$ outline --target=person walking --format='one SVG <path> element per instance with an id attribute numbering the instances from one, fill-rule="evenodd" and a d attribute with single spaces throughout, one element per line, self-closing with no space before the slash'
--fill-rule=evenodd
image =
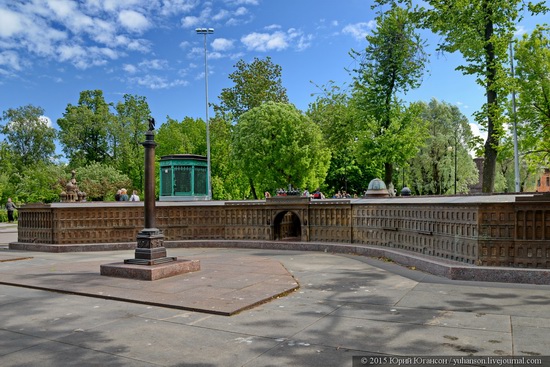
<path id="1" fill-rule="evenodd" d="M 16 205 L 13 203 L 11 198 L 8 198 L 7 202 L 5 206 L 6 210 L 7 210 L 8 222 L 10 223 L 14 222 L 14 210 L 18 209 Z"/>

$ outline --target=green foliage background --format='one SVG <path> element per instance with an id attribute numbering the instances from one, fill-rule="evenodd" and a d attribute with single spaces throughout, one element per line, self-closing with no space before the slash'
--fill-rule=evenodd
<path id="1" fill-rule="evenodd" d="M 361 195 L 373 178 L 382 178 L 399 189 L 407 184 L 416 195 L 444 195 L 456 193 L 467 193 L 478 177 L 471 156 L 485 154 L 486 191 L 514 191 L 513 144 L 509 128 L 517 121 L 520 156 L 521 191 L 536 189 L 537 176 L 550 162 L 550 32 L 548 26 L 540 26 L 513 44 L 516 66 L 515 78 L 510 72 L 508 49 L 518 22 L 528 13 L 540 14 L 549 10 L 541 3 L 526 3 L 519 1 L 461 2 L 450 8 L 444 0 L 428 0 L 425 7 L 411 7 L 410 1 L 376 0 L 377 27 L 366 39 L 368 46 L 363 50 L 350 50 L 355 67 L 350 72 L 351 86 L 338 86 L 331 82 L 319 87 L 319 93 L 306 111 L 299 111 L 292 105 L 283 82 L 282 68 L 269 57 L 237 62 L 229 78 L 230 86 L 221 90 L 218 104 L 211 104 L 216 114 L 209 120 L 213 197 L 216 201 L 258 198 L 260 193 L 289 185 L 312 190 L 319 186 L 329 197 L 341 190 Z M 145 96 L 124 95 L 120 101 L 106 101 L 102 90 L 81 91 L 76 104 L 68 103 L 62 118 L 57 121 L 59 132 L 48 126 L 42 107 L 30 105 L 10 108 L 2 113 L 0 152 L 0 198 L 3 204 L 10 196 L 17 205 L 36 202 L 56 202 L 74 170 L 80 190 L 88 193 L 88 200 L 112 200 L 117 189 L 124 187 L 142 193 L 144 164 L 142 144 L 152 115 Z M 487 127 L 489 137 L 485 144 L 472 134 L 468 120 L 455 106 L 437 100 L 406 103 L 402 100 L 408 91 L 421 85 L 426 59 L 418 28 L 423 28 L 441 36 L 438 52 L 460 52 L 466 61 L 457 69 L 474 76 L 487 93 L 487 104 L 475 114 L 480 124 Z M 206 124 L 204 120 L 187 117 L 180 121 L 168 117 L 156 125 L 157 167 L 160 156 L 174 154 L 206 154 Z M 511 90 L 518 94 L 517 109 L 513 109 L 508 96 Z M 56 142 L 63 149 L 64 157 L 55 156 Z M 0 221 L 6 212 L 0 210 Z"/>

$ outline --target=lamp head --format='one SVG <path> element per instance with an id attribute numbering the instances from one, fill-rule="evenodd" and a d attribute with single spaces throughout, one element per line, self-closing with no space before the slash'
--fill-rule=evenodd
<path id="1" fill-rule="evenodd" d="M 195 30 L 197 34 L 212 34 L 214 33 L 214 29 L 212 28 L 196 28 Z"/>

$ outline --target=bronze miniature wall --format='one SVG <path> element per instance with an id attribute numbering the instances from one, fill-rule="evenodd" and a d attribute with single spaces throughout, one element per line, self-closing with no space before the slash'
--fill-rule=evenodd
<path id="1" fill-rule="evenodd" d="M 550 196 L 540 194 L 523 196 L 506 195 L 455 197 L 420 197 L 336 200 L 314 200 L 299 197 L 271 198 L 267 200 L 219 202 L 157 202 L 157 225 L 163 232 L 167 241 L 206 239 L 243 240 L 269 240 L 347 243 L 392 247 L 446 259 L 487 266 L 507 266 L 541 268 L 550 268 Z M 120 243 L 135 242 L 137 234 L 143 227 L 143 202 L 89 203 L 73 203 L 35 204 L 23 206 L 19 212 L 18 243 L 68 244 L 80 243 Z"/>

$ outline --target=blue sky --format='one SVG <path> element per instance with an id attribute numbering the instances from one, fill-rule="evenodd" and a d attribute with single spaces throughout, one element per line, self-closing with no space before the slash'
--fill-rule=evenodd
<path id="1" fill-rule="evenodd" d="M 263 58 L 268 56 L 283 69 L 283 84 L 287 89 L 290 101 L 303 111 L 315 99 L 310 95 L 319 91 L 313 83 L 322 85 L 331 80 L 340 85 L 352 80 L 345 69 L 354 65 L 348 53 L 352 48 L 358 50 L 366 46 L 365 35 L 374 25 L 374 12 L 370 9 L 371 1 L 349 0 L 342 2 L 322 0 L 85 0 L 0 0 L 0 112 L 29 104 L 45 108 L 45 114 L 57 129 L 56 120 L 62 116 L 68 103 L 77 104 L 80 91 L 102 89 L 107 102 L 118 102 L 127 93 L 146 97 L 158 126 L 166 120 L 166 116 L 180 120 L 185 116 L 205 118 L 204 63 L 204 37 L 195 33 L 197 27 L 215 28 L 214 34 L 207 36 L 209 79 L 209 101 L 216 103 L 221 90 L 232 85 L 227 76 L 235 70 L 233 66 L 240 59 L 250 62 L 254 57 Z M 437 55 L 433 54 L 421 87 L 408 95 L 406 99 L 428 101 L 432 98 L 458 105 L 468 118 L 484 103 L 484 93 L 472 77 L 466 77 L 453 69 L 462 62 L 458 55 Z M 518 27 L 528 33 L 544 18 L 526 20 Z M 433 46 L 437 40 L 432 37 L 427 41 Z"/>

